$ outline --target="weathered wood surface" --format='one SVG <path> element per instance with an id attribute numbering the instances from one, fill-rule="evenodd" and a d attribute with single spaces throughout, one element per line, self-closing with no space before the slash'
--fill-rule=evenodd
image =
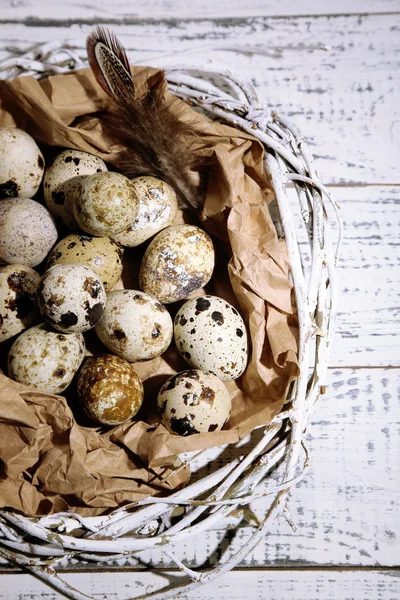
<path id="1" fill-rule="evenodd" d="M 337 333 L 333 346 L 331 364 L 337 366 L 400 366 L 399 336 L 400 332 L 399 305 L 400 281 L 400 247 L 399 242 L 400 220 L 400 187 L 389 187 L 369 186 L 337 188 L 332 190 L 341 207 L 344 224 L 344 241 L 338 274 L 339 298 Z"/>
<path id="2" fill-rule="evenodd" d="M 194 2 L 182 0 L 150 0 L 146 2 L 133 2 L 129 0 L 115 0 L 111 2 L 92 2 L 85 0 L 79 3 L 79 15 L 72 14 L 73 9 L 71 4 L 59 1 L 41 0 L 40 5 L 34 0 L 17 1 L 13 0 L 2 0 L 0 21 L 26 21 L 36 25 L 38 20 L 47 20 L 65 21 L 78 20 L 94 22 L 98 21 L 145 20 L 198 19 L 211 18 L 218 19 L 266 16 L 334 15 L 341 14 L 367 14 L 399 11 L 398 0 L 338 0 L 333 3 L 318 2 L 314 0 L 279 0 L 253 0 L 247 3 L 240 0 L 202 0 Z"/>
<path id="3" fill-rule="evenodd" d="M 55 4 L 49 0 L 0 0 L 0 60 L 6 56 L 7 45 L 25 49 L 38 42 L 68 38 L 81 53 L 85 37 L 96 21 L 110 23 L 128 49 L 131 59 L 153 63 L 164 51 L 221 62 L 252 78 L 265 105 L 293 118 L 309 140 L 325 182 L 342 185 L 334 190 L 345 220 L 345 236 L 339 281 L 341 296 L 338 319 L 338 333 L 333 349 L 329 388 L 316 409 L 307 437 L 312 466 L 292 495 L 290 508 L 299 530 L 294 534 L 285 520 L 279 519 L 268 536 L 249 554 L 240 569 L 186 598 L 212 599 L 337 600 L 399 600 L 399 498 L 400 400 L 399 369 L 381 367 L 399 367 L 399 240 L 399 145 L 400 141 L 399 86 L 400 6 L 398 0 L 374 0 L 328 3 L 295 0 L 239 2 L 201 0 L 195 3 L 171 0 L 136 3 L 125 0 Z M 73 584 L 95 598 L 129 598 L 166 584 L 159 571 L 125 573 L 76 573 L 63 575 Z M 247 540 L 252 530 L 246 526 L 235 533 L 210 532 L 201 539 L 183 544 L 174 552 L 190 566 L 212 566 L 222 555 L 225 559 Z M 27 575 L 8 574 L 0 577 L 0 599 L 55 600 L 61 597 Z M 143 555 L 142 559 L 155 568 L 171 568 L 171 562 L 162 554 Z M 347 187 L 347 184 L 377 184 L 365 187 Z"/>
<path id="4" fill-rule="evenodd" d="M 215 600 L 220 599 L 243 600 L 399 600 L 399 571 L 360 571 L 356 572 L 346 571 L 291 571 L 283 570 L 252 571 L 233 571 L 210 585 L 197 589 L 189 594 L 180 595 L 180 600 Z M 147 592 L 158 590 L 173 581 L 182 580 L 178 572 L 162 572 L 152 573 L 124 572 L 122 573 L 78 573 L 62 575 L 68 583 L 82 590 L 99 600 L 126 600 Z M 45 586 L 40 582 L 27 575 L 6 575 L 0 593 L 0 600 L 61 600 L 60 595 Z"/>
<path id="5" fill-rule="evenodd" d="M 326 183 L 400 183 L 398 163 L 400 141 L 399 80 L 400 13 L 388 15 L 284 18 L 265 18 L 230 20 L 194 20 L 182 22 L 137 22 L 127 25 L 113 25 L 114 29 L 128 49 L 131 59 L 153 63 L 162 52 L 181 53 L 182 60 L 190 54 L 208 61 L 225 64 L 253 80 L 265 105 L 293 118 L 309 140 L 318 161 L 319 169 Z M 0 59 L 7 55 L 4 50 L 7 46 L 26 48 L 43 40 L 70 39 L 73 46 L 83 49 L 86 34 L 93 28 L 91 24 L 67 24 L 59 27 L 39 23 L 34 27 L 16 23 L 4 23 L 0 29 Z M 65 10 L 72 11 L 66 3 Z"/>

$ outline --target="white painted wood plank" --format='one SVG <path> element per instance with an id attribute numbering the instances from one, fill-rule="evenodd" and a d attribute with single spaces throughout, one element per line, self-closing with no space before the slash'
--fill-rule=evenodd
<path id="1" fill-rule="evenodd" d="M 65 20 L 118 20 L 155 19 L 159 20 L 211 18 L 226 19 L 263 16 L 286 16 L 370 13 L 378 13 L 399 11 L 399 3 L 395 0 L 338 0 L 334 3 L 323 3 L 317 0 L 279 0 L 252 0 L 246 3 L 239 0 L 199 0 L 194 3 L 189 0 L 148 0 L 136 4 L 128 0 L 115 0 L 111 3 L 106 0 L 98 0 L 95 4 L 86 0 L 74 4 L 51 0 L 26 0 L 22 3 L 11 0 L 3 0 L 2 7 L 1 20 L 8 21 L 25 20 L 29 19 L 35 22 L 40 19 L 47 21 L 53 19 L 58 21 Z"/>
<path id="2" fill-rule="evenodd" d="M 114 30 L 128 49 L 132 61 L 143 60 L 150 63 L 164 52 L 179 52 L 183 58 L 190 53 L 218 63 L 224 63 L 252 79 L 266 105 L 292 117 L 310 141 L 318 160 L 319 169 L 326 182 L 400 183 L 398 160 L 400 147 L 399 80 L 400 15 L 376 15 L 367 17 L 354 16 L 327 18 L 262 18 L 227 21 L 197 20 L 178 22 L 138 22 L 128 25 L 113 25 Z M 83 53 L 85 37 L 91 29 L 90 25 L 66 25 L 62 27 L 27 26 L 23 24 L 3 24 L 0 28 L 0 47 L 15 46 L 26 48 L 41 41 L 67 38 Z M 3 49 L 0 59 L 6 55 Z"/>
<path id="3" fill-rule="evenodd" d="M 400 278 L 400 247 L 399 243 L 400 223 L 400 187 L 340 187 L 330 189 L 341 206 L 341 211 L 344 222 L 344 241 L 337 275 L 339 292 L 339 303 L 336 335 L 333 345 L 330 364 L 340 366 L 400 366 L 399 338 L 400 328 L 399 310 Z M 305 231 L 299 229 L 302 247 L 307 248 Z"/>
<path id="4" fill-rule="evenodd" d="M 178 596 L 182 600 L 226 600 L 267 600 L 399 600 L 399 571 L 289 571 L 265 571 L 231 572 L 215 582 L 197 589 L 190 593 Z M 144 572 L 94 573 L 66 574 L 62 576 L 69 584 L 78 588 L 95 599 L 120 600 L 130 598 L 162 588 L 171 581 L 182 581 L 182 576 L 175 572 L 158 573 Z M 0 595 L 0 600 L 61 600 L 60 595 L 29 575 L 10 575 L 5 576 Z"/>

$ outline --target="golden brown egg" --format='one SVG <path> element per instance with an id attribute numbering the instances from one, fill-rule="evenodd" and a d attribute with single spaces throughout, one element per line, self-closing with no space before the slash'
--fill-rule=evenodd
<path id="1" fill-rule="evenodd" d="M 139 280 L 141 289 L 148 294 L 152 295 L 165 304 L 188 298 L 192 293 L 197 291 L 207 284 L 211 277 L 214 267 L 214 248 L 211 240 L 207 233 L 198 227 L 184 224 L 169 227 L 159 232 L 149 245 L 143 257 L 140 268 Z"/>
<path id="2" fill-rule="evenodd" d="M 78 377 L 77 390 L 85 411 L 90 418 L 101 424 L 113 426 L 126 422 L 134 417 L 142 405 L 144 392 L 142 382 L 131 364 L 114 355 L 106 354 L 87 358 Z"/>

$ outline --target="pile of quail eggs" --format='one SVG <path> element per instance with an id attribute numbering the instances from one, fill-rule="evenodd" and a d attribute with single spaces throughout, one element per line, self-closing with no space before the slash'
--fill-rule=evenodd
<path id="1" fill-rule="evenodd" d="M 141 408 L 144 396 L 143 385 L 132 363 L 151 360 L 163 354 L 173 342 L 189 368 L 167 380 L 159 392 L 157 402 L 159 418 L 168 431 L 181 435 L 220 430 L 229 419 L 231 400 L 224 381 L 239 378 L 246 368 L 248 353 L 246 327 L 239 312 L 222 298 L 199 293 L 212 277 L 215 261 L 213 242 L 205 231 L 194 225 L 173 225 L 178 208 L 175 192 L 164 181 L 146 175 L 131 180 L 109 169 L 100 158 L 81 151 L 66 149 L 57 154 L 46 168 L 44 158 L 34 139 L 22 130 L 0 127 L 0 352 L 8 351 L 7 368 L 11 379 L 50 394 L 61 394 L 72 382 L 85 412 L 96 423 L 111 427 L 131 420 Z M 124 265 L 124 249 L 136 247 L 147 244 L 138 273 L 139 289 L 113 289 L 121 277 Z M 85 334 L 92 329 L 109 353 L 86 357 Z M 180 307 L 173 321 L 167 306 L 177 302 Z"/>

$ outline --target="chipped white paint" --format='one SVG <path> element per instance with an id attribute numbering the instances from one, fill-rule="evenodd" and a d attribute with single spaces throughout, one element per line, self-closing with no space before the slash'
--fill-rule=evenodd
<path id="1" fill-rule="evenodd" d="M 398 10 L 398 2 L 393 0 L 337 0 L 333 3 L 318 2 L 318 0 L 279 0 L 253 0 L 245 2 L 241 0 L 195 0 L 148 0 L 144 2 L 132 2 L 132 0 L 115 0 L 111 3 L 104 0 L 95 2 L 81 0 L 78 13 L 72 13 L 69 3 L 51 0 L 41 0 L 40 5 L 34 0 L 17 1 L 13 0 L 2 0 L 1 21 L 29 20 L 33 26 L 41 19 L 61 21 L 82 20 L 108 20 L 169 19 L 226 19 L 265 16 L 322 15 L 390 12 Z"/>
<path id="2" fill-rule="evenodd" d="M 325 182 L 399 183 L 400 121 L 398 92 L 400 14 L 394 15 L 305 18 L 256 19 L 230 22 L 198 20 L 183 23 L 149 22 L 112 26 L 128 50 L 131 60 L 154 63 L 162 50 L 178 54 L 183 61 L 187 55 L 201 57 L 204 66 L 209 60 L 227 65 L 254 81 L 260 96 L 268 107 L 292 118 L 308 138 Z M 60 27 L 42 26 L 35 27 L 19 24 L 1 24 L 0 37 L 2 47 L 15 46 L 25 49 L 44 40 L 69 39 L 73 47 L 83 50 L 85 37 L 92 28 L 91 24 L 67 25 Z M 6 56 L 4 49 L 0 53 L 0 60 Z"/>
<path id="3" fill-rule="evenodd" d="M 227 598 L 233 600 L 397 600 L 399 588 L 399 571 L 361 571 L 357 572 L 339 571 L 278 571 L 274 570 L 254 571 L 229 573 L 219 580 L 210 588 L 201 588 L 189 594 L 180 596 L 180 600 L 222 600 Z M 162 588 L 166 583 L 179 581 L 183 578 L 178 571 L 151 573 L 142 572 L 65 574 L 65 578 L 70 584 L 85 590 L 99 600 L 116 600 L 132 598 L 141 593 L 148 592 Z M 6 575 L 0 593 L 0 600 L 61 600 L 60 595 L 45 586 L 40 582 L 27 575 Z"/>
<path id="4" fill-rule="evenodd" d="M 400 320 L 399 316 L 400 260 L 399 234 L 400 228 L 400 187 L 388 186 L 370 186 L 366 187 L 344 187 L 334 188 L 335 197 L 340 206 L 344 223 L 344 238 L 338 273 L 339 305 L 335 337 L 330 362 L 336 366 L 400 366 Z M 300 230 L 301 239 L 306 243 L 306 232 Z"/>

